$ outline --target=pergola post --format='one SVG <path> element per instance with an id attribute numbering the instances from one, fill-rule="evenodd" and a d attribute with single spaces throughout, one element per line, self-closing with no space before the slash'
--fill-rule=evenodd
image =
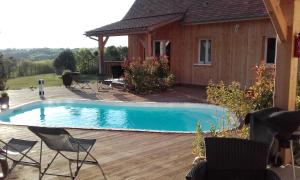
<path id="1" fill-rule="evenodd" d="M 146 34 L 146 53 L 145 51 L 146 57 L 151 57 L 152 55 L 152 35 L 150 32 Z"/>
<path id="2" fill-rule="evenodd" d="M 275 89 L 274 105 L 281 108 L 292 111 L 295 110 L 296 104 L 297 77 L 298 65 L 298 59 L 294 57 L 294 43 L 296 34 L 300 32 L 300 0 L 264 0 L 274 26 L 280 40 L 278 43 L 277 47 L 276 70 Z M 283 158 L 287 164 L 290 160 L 289 152 L 285 150 L 283 153 Z"/>
<path id="3" fill-rule="evenodd" d="M 104 49 L 105 45 L 107 42 L 109 37 L 107 36 L 104 41 L 103 37 L 104 39 L 104 37 L 100 35 L 99 37 L 98 35 L 98 40 L 99 56 L 99 61 L 98 65 L 99 69 L 99 74 L 102 75 L 105 73 L 104 70 Z"/>
<path id="4" fill-rule="evenodd" d="M 285 0 L 278 3 L 276 9 L 281 10 L 285 19 L 285 24 L 287 25 L 286 30 L 286 40 L 282 39 L 278 44 L 277 51 L 276 70 L 275 93 L 275 106 L 288 110 L 295 110 L 296 104 L 297 77 L 298 67 L 298 59 L 294 57 L 294 42 L 296 34 L 300 32 L 300 11 L 299 13 L 300 5 L 300 0 Z M 283 20 L 277 20 L 280 24 L 284 24 Z M 275 21 L 273 17 L 272 19 L 273 23 Z"/>

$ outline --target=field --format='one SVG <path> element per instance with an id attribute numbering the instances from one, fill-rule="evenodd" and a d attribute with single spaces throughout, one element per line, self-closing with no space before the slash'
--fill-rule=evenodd
<path id="1" fill-rule="evenodd" d="M 60 77 L 54 74 L 43 74 L 41 75 L 29 76 L 14 78 L 10 79 L 7 81 L 7 85 L 10 90 L 14 90 L 33 87 L 38 87 L 38 81 L 39 79 L 43 79 L 45 81 L 45 85 L 46 87 L 55 86 L 60 86 L 62 85 L 62 81 Z"/>
<path id="2" fill-rule="evenodd" d="M 48 87 L 57 86 L 61 86 L 63 85 L 62 81 L 61 76 L 57 76 L 56 74 L 40 74 L 42 75 L 29 76 L 13 78 L 8 80 L 7 83 L 9 90 L 15 90 L 33 87 L 38 87 L 38 81 L 39 79 L 43 79 L 45 82 L 45 86 Z M 96 75 L 83 75 L 80 77 L 84 80 L 88 80 L 92 82 L 95 82 L 98 78 L 98 76 Z"/>

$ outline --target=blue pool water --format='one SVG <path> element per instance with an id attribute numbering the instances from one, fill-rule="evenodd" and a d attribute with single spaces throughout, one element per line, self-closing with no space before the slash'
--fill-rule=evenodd
<path id="1" fill-rule="evenodd" d="M 133 130 L 162 131 L 175 132 L 194 132 L 197 121 L 200 122 L 203 130 L 206 131 L 210 129 L 211 124 L 218 125 L 218 120 L 225 116 L 225 111 L 220 107 L 202 104 L 196 104 L 142 103 L 99 102 L 91 101 L 55 100 L 57 101 L 41 101 L 28 104 L 0 113 L 0 122 L 22 125 L 47 126 L 50 127 L 65 127 L 88 128 L 119 129 L 124 130 L 128 129 Z"/>

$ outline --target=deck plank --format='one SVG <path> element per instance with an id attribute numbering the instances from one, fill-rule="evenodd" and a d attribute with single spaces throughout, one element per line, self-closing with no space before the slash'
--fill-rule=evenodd
<path id="1" fill-rule="evenodd" d="M 97 143 L 92 151 L 92 153 L 101 164 L 108 180 L 116 180 L 155 179 L 184 179 L 186 173 L 191 167 L 191 163 L 193 159 L 191 152 L 191 147 L 193 135 L 187 134 L 167 134 L 157 133 L 135 132 L 108 131 L 100 130 L 89 130 L 67 129 L 74 136 L 80 138 L 93 138 L 97 139 Z M 7 141 L 12 137 L 17 138 L 38 140 L 26 127 L 16 126 L 0 125 L 0 138 Z M 37 179 L 38 175 L 38 171 L 34 168 L 18 166 L 13 172 L 10 179 L 21 179 L 25 180 Z M 104 179 L 97 167 L 85 165 L 82 169 L 77 179 L 87 180 L 94 179 Z M 53 167 L 54 171 L 67 175 L 69 171 L 67 162 L 60 157 Z M 48 162 L 53 155 L 53 151 L 46 148 L 44 151 L 43 162 Z M 38 159 L 39 155 L 39 145 L 36 145 L 30 154 L 34 159 Z M 44 179 L 64 179 L 66 178 L 48 177 Z"/>

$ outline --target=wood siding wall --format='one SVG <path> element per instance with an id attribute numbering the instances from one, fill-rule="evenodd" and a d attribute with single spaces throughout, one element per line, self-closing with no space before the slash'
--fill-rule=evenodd
<path id="1" fill-rule="evenodd" d="M 226 84 L 232 81 L 238 81 L 244 86 L 248 86 L 252 83 L 253 77 L 253 67 L 264 59 L 264 51 L 265 45 L 263 40 L 267 37 L 276 37 L 276 34 L 270 20 L 267 19 L 263 20 L 257 20 L 238 22 L 209 24 L 203 25 L 185 25 L 185 26 L 174 23 L 154 31 L 152 35 L 153 40 L 171 40 L 171 70 L 173 74 L 175 74 L 177 82 L 184 84 L 207 85 L 210 79 L 215 82 L 223 80 Z M 198 59 L 199 38 L 208 38 L 212 40 L 212 65 L 197 65 Z M 139 38 L 141 39 L 141 35 L 131 35 L 129 38 L 129 58 L 136 57 L 142 57 L 143 53 L 143 46 Z"/>

